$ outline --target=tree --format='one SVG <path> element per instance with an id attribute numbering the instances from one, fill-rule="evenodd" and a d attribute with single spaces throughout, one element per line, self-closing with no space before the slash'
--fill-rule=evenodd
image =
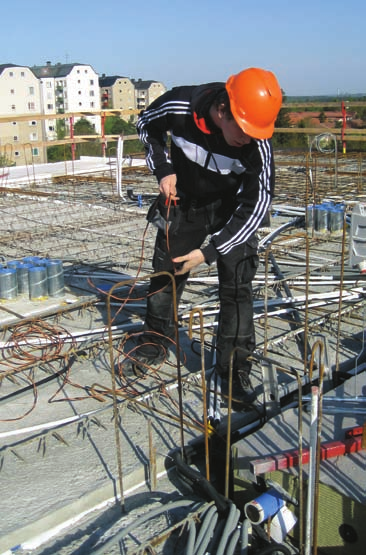
<path id="1" fill-rule="evenodd" d="M 82 116 L 74 125 L 74 134 L 77 135 L 95 135 L 96 133 L 94 126 L 90 121 L 83 117 Z"/>
<path id="2" fill-rule="evenodd" d="M 121 135 L 125 136 L 132 135 L 136 135 L 136 128 L 135 124 L 131 121 L 127 122 L 123 119 L 117 115 L 112 116 L 107 116 L 105 122 L 105 135 Z M 124 142 L 124 154 L 131 154 L 139 152 L 143 152 L 143 146 L 141 142 L 137 139 L 135 140 L 129 140 Z M 107 153 L 114 156 L 116 151 L 117 143 L 116 141 L 109 141 L 107 145 Z"/>
<path id="3" fill-rule="evenodd" d="M 57 139 L 60 140 L 64 139 L 66 135 L 66 129 L 65 120 L 63 119 L 57 119 L 56 122 L 56 131 Z"/>
<path id="4" fill-rule="evenodd" d="M 114 116 L 107 116 L 105 122 L 105 134 L 108 135 L 122 135 L 120 134 L 129 135 L 136 134 L 136 129 L 135 125 L 130 122 L 129 123 L 124 120 L 115 114 Z"/>
<path id="5" fill-rule="evenodd" d="M 325 122 L 327 118 L 325 113 L 324 110 L 321 110 L 318 117 L 320 123 L 325 123 Z"/>
<path id="6" fill-rule="evenodd" d="M 7 167 L 14 166 L 15 164 L 15 162 L 11 161 L 10 158 L 7 157 L 6 154 L 0 154 L 0 167 Z"/>
<path id="7" fill-rule="evenodd" d="M 289 128 L 291 125 L 290 110 L 286 108 L 281 108 L 278 114 L 275 124 L 275 128 Z M 274 146 L 279 146 L 281 147 L 288 146 L 291 140 L 288 134 L 282 133 L 276 133 L 273 139 Z M 283 101 L 284 102 L 286 101 L 286 97 L 282 89 Z"/>
<path id="8" fill-rule="evenodd" d="M 59 145 L 51 146 L 47 148 L 47 158 L 48 162 L 56 162 L 66 160 L 71 160 L 72 157 L 71 152 L 71 147 L 68 143 L 64 145 Z"/>

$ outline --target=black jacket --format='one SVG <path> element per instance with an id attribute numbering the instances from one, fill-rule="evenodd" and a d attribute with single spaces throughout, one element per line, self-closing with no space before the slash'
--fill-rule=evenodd
<path id="1" fill-rule="evenodd" d="M 250 240 L 258 228 L 269 207 L 274 190 L 274 166 L 271 140 L 252 140 L 249 144 L 239 148 L 230 146 L 225 141 L 221 132 L 213 123 L 209 115 L 209 110 L 215 98 L 224 89 L 224 83 L 211 83 L 205 85 L 176 87 L 156 99 L 139 117 L 137 125 L 138 134 L 145 147 L 147 165 L 159 181 L 167 175 L 176 174 L 178 196 L 197 199 L 200 203 L 211 202 L 219 197 L 229 195 L 235 197 L 236 208 L 231 217 L 222 229 L 212 235 L 209 245 L 202 249 L 206 260 L 210 262 L 228 253 L 234 248 Z M 171 134 L 171 148 L 169 153 L 167 147 L 167 132 Z"/>

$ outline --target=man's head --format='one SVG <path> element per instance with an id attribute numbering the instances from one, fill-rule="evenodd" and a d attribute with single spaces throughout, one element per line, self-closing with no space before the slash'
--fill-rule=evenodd
<path id="1" fill-rule="evenodd" d="M 229 97 L 227 91 L 223 90 L 216 98 L 210 110 L 211 117 L 214 123 L 220 130 L 227 144 L 239 148 L 251 142 L 251 136 L 245 133 L 242 129 L 236 122 L 231 111 Z"/>
<path id="2" fill-rule="evenodd" d="M 225 87 L 229 98 L 230 112 L 229 117 L 231 115 L 244 134 L 257 139 L 266 139 L 271 137 L 273 133 L 275 121 L 282 104 L 282 94 L 281 89 L 275 76 L 272 72 L 258 68 L 250 68 L 228 78 Z"/>

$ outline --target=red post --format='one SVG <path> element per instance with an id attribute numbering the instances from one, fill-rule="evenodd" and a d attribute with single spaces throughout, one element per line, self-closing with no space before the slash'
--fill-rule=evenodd
<path id="1" fill-rule="evenodd" d="M 106 152 L 106 143 L 107 145 L 105 138 L 105 119 L 106 117 L 105 112 L 102 112 L 101 117 L 101 125 L 102 143 L 102 154 L 104 159 Z"/>
<path id="2" fill-rule="evenodd" d="M 341 105 L 342 115 L 342 134 L 341 132 L 342 142 L 343 154 L 346 154 L 346 143 L 345 139 L 346 121 L 346 107 L 344 102 L 343 100 Z"/>
<path id="3" fill-rule="evenodd" d="M 70 138 L 73 139 L 74 137 L 74 120 L 73 116 L 70 116 L 69 120 L 70 126 Z M 71 145 L 72 162 L 73 161 L 75 161 L 75 150 L 76 146 L 74 142 L 72 142 Z"/>

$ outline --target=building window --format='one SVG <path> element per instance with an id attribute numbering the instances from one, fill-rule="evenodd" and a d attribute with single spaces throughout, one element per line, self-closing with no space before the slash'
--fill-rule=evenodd
<path id="1" fill-rule="evenodd" d="M 82 102 L 79 102 L 79 106 L 82 106 Z"/>
<path id="2" fill-rule="evenodd" d="M 52 83 L 49 81 L 46 82 L 46 87 L 48 88 L 52 88 Z"/>
<path id="3" fill-rule="evenodd" d="M 35 103 L 33 102 L 28 102 L 28 110 L 31 111 L 35 111 Z"/>
<path id="4" fill-rule="evenodd" d="M 18 151 L 14 151 L 14 153 L 15 157 L 19 157 L 20 156 L 20 152 Z"/>
<path id="5" fill-rule="evenodd" d="M 18 122 L 14 121 L 13 120 L 12 125 L 17 125 L 17 123 Z"/>
<path id="6" fill-rule="evenodd" d="M 14 105 L 11 106 L 12 111 L 16 111 L 16 106 Z"/>
<path id="7" fill-rule="evenodd" d="M 51 131 L 55 131 L 55 127 L 53 125 L 49 125 L 48 130 Z"/>
<path id="8" fill-rule="evenodd" d="M 14 74 L 11 70 L 9 73 L 10 78 L 11 77 L 15 76 L 14 75 Z"/>
<path id="9" fill-rule="evenodd" d="M 90 102 L 90 107 L 93 108 L 95 107 L 95 103 L 93 102 L 94 101 Z"/>
<path id="10" fill-rule="evenodd" d="M 77 82 L 79 85 L 81 82 L 80 78 Z"/>
<path id="11" fill-rule="evenodd" d="M 78 68 L 77 70 L 77 74 L 80 74 L 80 70 Z"/>
<path id="12" fill-rule="evenodd" d="M 29 136 L 31 141 L 36 141 L 38 138 L 38 136 L 36 132 L 34 132 L 29 135 L 31 136 Z"/>
<path id="13" fill-rule="evenodd" d="M 35 94 L 34 89 L 33 85 L 32 87 L 31 85 L 29 88 L 29 93 L 30 95 L 34 95 Z"/>
<path id="14" fill-rule="evenodd" d="M 13 89 L 11 89 L 10 92 L 10 94 L 15 94 L 15 90 Z"/>
<path id="15" fill-rule="evenodd" d="M 90 85 L 94 85 L 94 81 L 92 78 L 90 81 Z"/>
<path id="16" fill-rule="evenodd" d="M 29 125 L 32 126 L 36 126 L 37 124 L 38 123 L 34 120 L 33 120 L 29 122 Z"/>
<path id="17" fill-rule="evenodd" d="M 53 104 L 47 104 L 47 109 L 49 110 L 53 110 Z"/>
<path id="18" fill-rule="evenodd" d="M 16 142 L 19 140 L 19 137 L 16 135 L 13 136 L 13 141 Z"/>
<path id="19" fill-rule="evenodd" d="M 80 89 L 78 92 L 78 95 L 81 95 L 82 93 L 82 92 Z"/>
<path id="20" fill-rule="evenodd" d="M 94 95 L 94 90 L 90 90 L 89 94 L 91 95 L 89 96 L 94 96 L 95 94 Z"/>
<path id="21" fill-rule="evenodd" d="M 21 77 L 25 77 L 25 72 L 23 71 L 21 71 Z"/>
<path id="22" fill-rule="evenodd" d="M 39 156 L 39 150 L 36 146 L 35 148 L 32 148 L 32 152 L 33 156 Z"/>

